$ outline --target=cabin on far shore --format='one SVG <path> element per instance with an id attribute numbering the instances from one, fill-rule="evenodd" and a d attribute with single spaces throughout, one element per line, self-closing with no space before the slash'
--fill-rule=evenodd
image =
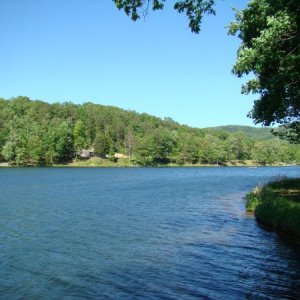
<path id="1" fill-rule="evenodd" d="M 86 159 L 93 158 L 91 157 L 99 156 L 95 154 L 95 150 L 92 148 L 90 149 L 85 149 L 79 150 L 75 152 L 77 158 Z M 124 154 L 120 153 L 115 153 L 112 155 L 106 154 L 105 157 L 108 158 L 114 157 L 115 159 L 124 158 L 128 158 L 128 156 Z"/>
<path id="2" fill-rule="evenodd" d="M 95 156 L 95 152 L 93 148 L 91 149 L 84 149 L 77 151 L 76 152 L 76 157 L 81 157 L 79 158 L 87 159 Z"/>

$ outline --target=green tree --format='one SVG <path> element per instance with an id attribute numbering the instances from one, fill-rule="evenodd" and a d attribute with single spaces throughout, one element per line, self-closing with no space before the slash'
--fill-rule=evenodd
<path id="1" fill-rule="evenodd" d="M 24 117 L 18 117 L 18 112 L 15 117 L 9 123 L 8 127 L 9 131 L 6 142 L 3 148 L 2 153 L 5 159 L 9 161 L 18 165 L 22 165 L 27 163 L 30 158 L 30 147 L 32 146 L 29 140 L 33 135 L 33 129 L 36 124 L 28 119 Z"/>
<path id="2" fill-rule="evenodd" d="M 134 148 L 136 143 L 136 139 L 133 133 L 132 129 L 130 129 L 126 134 L 124 138 L 124 146 L 126 153 L 128 156 L 130 162 L 133 152 L 134 152 Z"/>
<path id="3" fill-rule="evenodd" d="M 69 161 L 74 155 L 73 129 L 70 121 L 66 120 L 67 121 L 62 121 L 59 119 L 53 119 L 48 125 L 44 139 L 45 149 L 45 160 L 47 164 L 58 163 L 63 163 Z"/>
<path id="4" fill-rule="evenodd" d="M 57 154 L 57 160 L 60 162 L 66 162 L 70 160 L 74 155 L 74 144 L 72 132 L 72 127 L 71 123 L 67 120 L 64 120 L 57 126 L 56 131 L 56 135 L 55 150 Z"/>
<path id="5" fill-rule="evenodd" d="M 166 163 L 169 161 L 169 157 L 176 143 L 176 137 L 168 130 L 164 128 L 157 128 L 142 138 L 138 140 L 138 143 L 135 157 L 137 162 L 142 165 L 155 165 L 159 163 Z"/>
<path id="6" fill-rule="evenodd" d="M 106 156 L 109 152 L 110 148 L 110 144 L 108 139 L 103 131 L 98 131 L 100 132 L 97 132 L 93 145 L 95 153 L 101 157 L 105 158 Z"/>
<path id="7" fill-rule="evenodd" d="M 252 159 L 256 161 L 257 163 L 265 165 L 268 164 L 272 164 L 279 161 L 278 149 L 277 144 L 272 142 L 273 141 L 265 141 L 263 142 L 256 142 L 253 147 L 251 151 Z"/>
<path id="8" fill-rule="evenodd" d="M 248 144 L 248 141 L 245 134 L 242 132 L 236 132 L 238 133 L 234 133 L 230 136 L 225 144 L 227 149 L 227 155 L 229 162 L 233 159 L 235 159 L 241 162 L 242 161 L 250 158 L 250 152 Z"/>
<path id="9" fill-rule="evenodd" d="M 34 122 L 30 124 L 30 126 L 26 142 L 26 146 L 28 153 L 28 160 L 29 158 L 31 164 L 36 164 L 41 165 L 45 163 L 45 145 L 43 137 L 44 131 L 39 123 L 35 122 Z"/>
<path id="10" fill-rule="evenodd" d="M 166 163 L 169 161 L 169 157 L 177 143 L 177 137 L 175 133 L 176 132 L 169 131 L 169 130 L 162 127 L 160 127 L 154 131 L 153 136 L 152 151 L 152 155 L 154 158 L 155 163 Z"/>
<path id="11" fill-rule="evenodd" d="M 85 125 L 83 121 L 81 120 L 77 120 L 74 126 L 73 132 L 74 140 L 74 146 L 76 150 L 82 150 L 85 146 Z"/>
<path id="12" fill-rule="evenodd" d="M 5 160 L 11 162 L 15 162 L 16 156 L 16 142 L 10 138 L 5 144 L 3 147 L 2 152 L 2 154 Z"/>
<path id="13" fill-rule="evenodd" d="M 200 156 L 199 152 L 200 146 L 199 138 L 194 136 L 190 134 L 186 134 L 182 136 L 181 136 L 179 141 L 178 144 L 178 153 L 176 158 L 176 162 L 179 164 L 183 164 L 187 163 L 196 164 L 199 160 Z"/>
<path id="14" fill-rule="evenodd" d="M 208 134 L 202 139 L 200 152 L 202 156 L 201 161 L 206 163 L 219 165 L 219 163 L 226 161 L 226 152 L 224 142 L 219 139 L 218 137 L 213 135 Z"/>
<path id="15" fill-rule="evenodd" d="M 295 156 L 296 152 L 294 148 L 290 147 L 291 146 L 287 144 L 283 144 L 277 141 L 274 143 L 277 153 L 276 152 L 277 161 L 280 162 L 286 163 L 290 163 L 295 161 Z"/>
<path id="16" fill-rule="evenodd" d="M 149 135 L 146 135 L 146 136 L 137 140 L 137 144 L 134 157 L 134 161 L 138 164 L 145 166 L 150 166 L 155 164 L 154 152 L 153 147 L 154 149 L 153 141 L 153 137 Z"/>
<path id="17" fill-rule="evenodd" d="M 297 164 L 300 164 L 300 149 L 297 149 L 295 152 L 295 159 Z"/>
<path id="18" fill-rule="evenodd" d="M 300 52 L 299 48 L 300 42 L 300 34 L 299 30 L 300 22 L 300 9 L 299 0 L 251 0 L 245 9 L 236 13 L 236 20 L 232 22 L 229 28 L 229 33 L 234 35 L 237 34 L 242 41 L 241 45 L 238 51 L 237 61 L 233 68 L 233 73 L 240 77 L 248 74 L 255 75 L 242 88 L 243 93 L 250 93 L 258 94 L 259 98 L 254 102 L 254 106 L 249 115 L 257 123 L 261 123 L 266 126 L 276 123 L 284 125 L 289 131 L 279 133 L 278 135 L 286 138 L 295 143 L 300 143 Z"/>
<path id="19" fill-rule="evenodd" d="M 31 109 L 28 109 L 26 113 L 21 117 L 16 116 L 8 123 L 8 127 L 6 143 L 3 149 L 3 153 L 7 160 L 19 164 L 36 164 L 40 165 L 44 164 L 45 160 L 45 138 L 47 130 L 44 126 L 44 122 L 41 121 L 39 122 L 33 119 L 31 113 Z"/>

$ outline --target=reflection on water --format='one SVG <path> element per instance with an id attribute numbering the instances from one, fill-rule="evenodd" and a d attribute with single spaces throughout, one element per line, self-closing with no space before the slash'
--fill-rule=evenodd
<path id="1" fill-rule="evenodd" d="M 0 169 L 1 192 L 0 197 L 0 299 L 62 299 L 101 299 L 138 298 L 151 299 L 298 299 L 300 295 L 300 254 L 298 249 L 272 232 L 259 227 L 252 216 L 245 213 L 243 196 L 255 185 L 277 175 L 299 176 L 300 168 L 233 168 L 89 169 Z"/>

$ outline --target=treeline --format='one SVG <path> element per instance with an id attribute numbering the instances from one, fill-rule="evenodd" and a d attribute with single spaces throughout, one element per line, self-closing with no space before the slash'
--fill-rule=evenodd
<path id="1" fill-rule="evenodd" d="M 270 128 L 264 127 L 252 127 L 248 126 L 232 125 L 227 125 L 225 126 L 220 126 L 208 128 L 209 129 L 220 131 L 225 131 L 231 133 L 241 132 L 246 133 L 247 137 L 252 138 L 256 140 L 261 140 L 274 139 L 274 135 L 271 132 Z M 276 128 L 276 131 L 284 131 L 280 128 Z"/>
<path id="2" fill-rule="evenodd" d="M 287 163 L 295 162 L 300 153 L 297 147 L 275 138 L 266 140 L 260 140 L 249 137 L 245 132 L 228 132 L 223 130 L 199 129 L 181 125 L 168 118 L 162 119 L 152 116 L 124 110 L 114 107 L 88 103 L 77 105 L 70 102 L 49 104 L 41 101 L 33 101 L 26 97 L 18 97 L 8 100 L 0 99 L 0 160 L 18 165 L 47 165 L 67 163 L 73 160 L 82 149 L 94 149 L 95 155 L 103 158 L 115 160 L 114 153 L 121 153 L 127 156 L 130 161 L 139 165 L 152 165 L 173 163 L 180 164 L 225 164 L 238 161 L 252 160 L 258 164 Z"/>

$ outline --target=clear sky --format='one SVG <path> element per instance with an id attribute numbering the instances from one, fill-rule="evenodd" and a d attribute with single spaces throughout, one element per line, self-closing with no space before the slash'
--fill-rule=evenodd
<path id="1" fill-rule="evenodd" d="M 0 0 L 0 97 L 9 98 L 21 95 L 50 102 L 59 102 L 70 101 L 77 103 L 92 102 L 107 105 L 111 105 L 140 112 L 144 112 L 161 117 L 170 117 L 176 121 L 196 127 L 202 127 L 233 124 L 240 125 L 253 125 L 252 119 L 245 117 L 252 106 L 255 95 L 244 96 L 239 93 L 244 79 L 239 79 L 230 73 L 236 57 L 236 52 L 240 42 L 236 37 L 228 36 L 225 27 L 234 17 L 231 5 L 241 8 L 245 7 L 247 0 L 217 0 L 217 15 L 204 17 L 201 34 L 197 35 L 191 33 L 188 28 L 188 23 L 185 17 L 172 10 L 173 0 L 167 0 L 167 8 L 163 11 L 150 13 L 147 18 L 134 23 L 122 11 L 118 11 L 111 0 Z"/>

